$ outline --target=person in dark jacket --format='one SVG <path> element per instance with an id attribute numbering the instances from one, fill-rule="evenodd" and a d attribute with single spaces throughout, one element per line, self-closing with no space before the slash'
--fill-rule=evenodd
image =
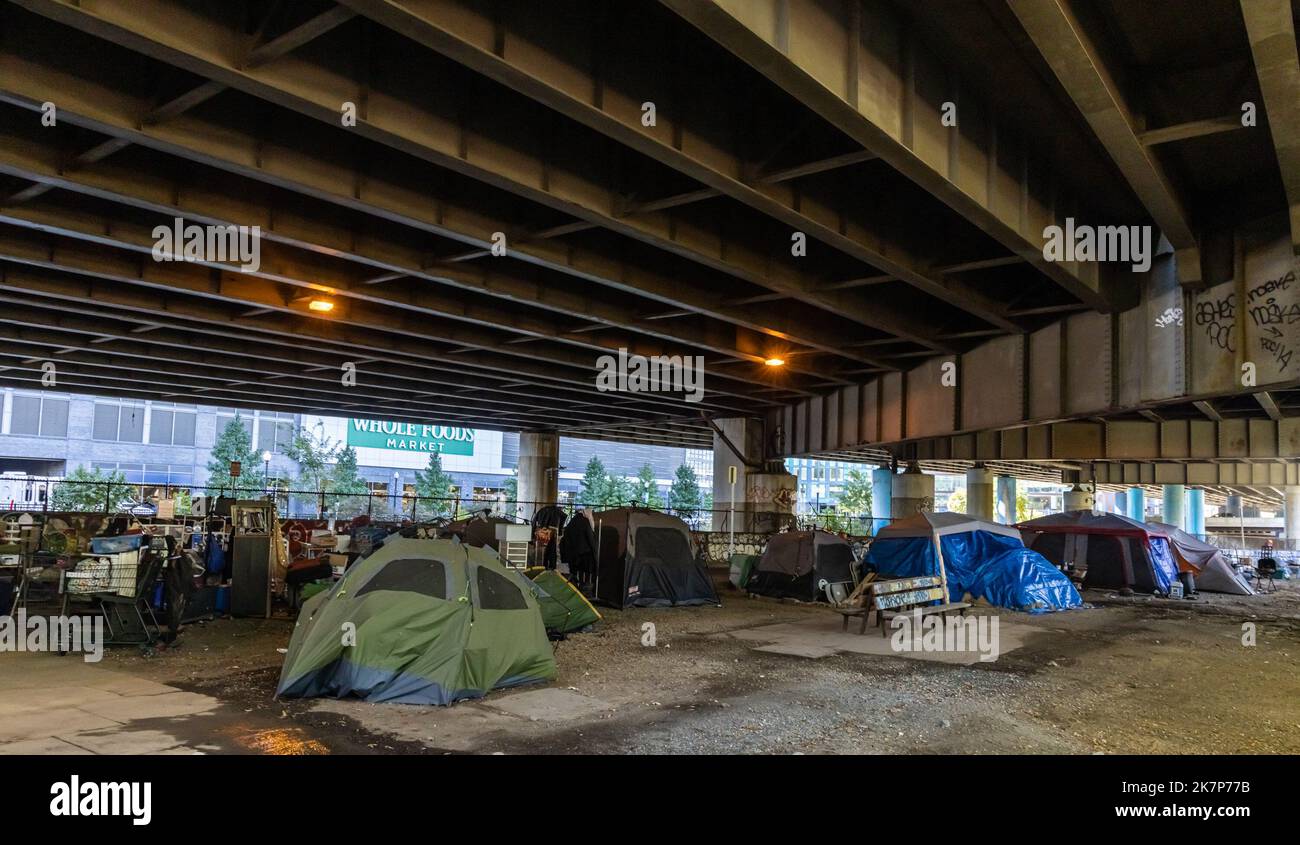
<path id="1" fill-rule="evenodd" d="M 597 551 L 593 523 L 588 510 L 583 510 L 570 521 L 560 541 L 560 557 L 570 566 L 570 579 L 582 589 L 594 585 L 597 565 Z"/>

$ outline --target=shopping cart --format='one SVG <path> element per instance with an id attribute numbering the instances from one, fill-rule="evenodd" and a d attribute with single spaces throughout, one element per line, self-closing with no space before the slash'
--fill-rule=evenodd
<path id="1" fill-rule="evenodd" d="M 63 575 L 64 611 L 66 615 L 68 599 L 89 602 L 96 605 L 105 622 L 107 634 L 104 645 L 135 645 L 146 651 L 151 650 L 161 635 L 161 627 L 149 602 L 167 556 L 148 547 L 114 554 L 88 555 Z"/>

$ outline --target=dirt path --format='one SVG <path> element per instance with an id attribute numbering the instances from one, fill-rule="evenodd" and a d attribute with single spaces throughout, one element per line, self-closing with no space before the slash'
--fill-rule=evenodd
<path id="1" fill-rule="evenodd" d="M 754 651 L 754 644 L 721 634 L 779 623 L 825 619 L 826 609 L 725 594 L 724 607 L 610 612 L 596 630 L 557 644 L 560 675 L 552 686 L 504 692 L 447 709 L 371 704 L 352 701 L 276 702 L 271 698 L 292 624 L 288 617 L 265 620 L 221 620 L 187 629 L 179 646 L 147 659 L 128 651 L 112 652 L 104 665 L 213 696 L 254 717 L 290 722 L 331 751 L 534 753 L 1297 753 L 1300 745 L 1300 590 L 1290 583 L 1274 596 L 1171 602 L 1090 594 L 1091 610 L 1033 617 L 1010 613 L 1006 618 L 1027 631 L 1023 646 L 990 663 L 951 665 L 895 656 L 839 653 L 815 659 Z M 1243 646 L 1243 623 L 1255 624 L 1256 645 Z M 643 645 L 645 622 L 654 624 L 655 646 Z"/>

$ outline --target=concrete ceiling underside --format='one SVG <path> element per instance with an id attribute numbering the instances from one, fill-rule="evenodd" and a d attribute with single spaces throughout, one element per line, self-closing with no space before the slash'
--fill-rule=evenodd
<path id="1" fill-rule="evenodd" d="M 1064 214 L 1122 224 L 1185 222 L 1192 249 L 1207 227 L 1232 225 L 1290 204 L 1289 150 L 1211 124 L 1242 90 L 1266 101 L 1287 82 L 1255 78 L 1252 41 L 1262 28 L 1222 1 L 1230 28 L 1114 8 L 1097 20 L 1074 21 L 1069 4 L 958 0 L 927 16 L 908 3 L 839 3 L 862 32 L 891 32 L 894 63 L 854 62 L 852 98 L 890 99 L 896 133 L 846 119 L 795 73 L 812 12 L 838 4 L 753 1 L 787 11 L 783 67 L 740 40 L 723 6 L 698 0 L 513 4 L 387 0 L 13 0 L 0 9 L 0 384 L 38 388 L 52 360 L 59 389 L 136 398 L 450 423 L 710 449 L 709 417 L 757 416 L 1005 336 L 1037 331 L 1069 314 L 1129 308 L 1138 279 L 1129 272 L 1044 262 L 1036 229 Z M 1117 70 L 1113 79 L 1144 118 L 1134 139 L 1080 111 L 1078 85 L 1104 90 L 1108 80 L 1062 78 L 1071 55 L 1055 56 L 1035 39 L 1070 22 Z M 226 260 L 154 261 L 155 226 L 184 224 L 260 226 L 260 264 L 246 273 Z M 703 392 L 604 393 L 597 388 L 597 359 L 620 353 L 702 358 Z M 1235 75 L 1211 99 L 1182 96 L 1178 82 L 1218 66 Z M 958 92 L 963 128 L 949 140 L 928 109 L 949 90 Z M 1224 201 L 1227 180 L 1250 186 L 1249 201 Z M 806 256 L 791 255 L 793 234 L 807 235 Z M 1158 153 L 1126 159 L 1114 144 Z"/>

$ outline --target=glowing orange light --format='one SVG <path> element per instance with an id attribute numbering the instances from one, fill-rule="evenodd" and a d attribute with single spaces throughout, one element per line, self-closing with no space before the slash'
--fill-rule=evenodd
<path id="1" fill-rule="evenodd" d="M 321 312 L 328 312 L 333 310 L 335 306 L 335 303 L 329 300 L 319 299 L 312 299 L 308 306 L 310 310 Z"/>
<path id="2" fill-rule="evenodd" d="M 769 367 L 780 367 L 785 365 L 785 360 L 778 357 L 773 357 L 765 360 L 764 364 Z"/>

